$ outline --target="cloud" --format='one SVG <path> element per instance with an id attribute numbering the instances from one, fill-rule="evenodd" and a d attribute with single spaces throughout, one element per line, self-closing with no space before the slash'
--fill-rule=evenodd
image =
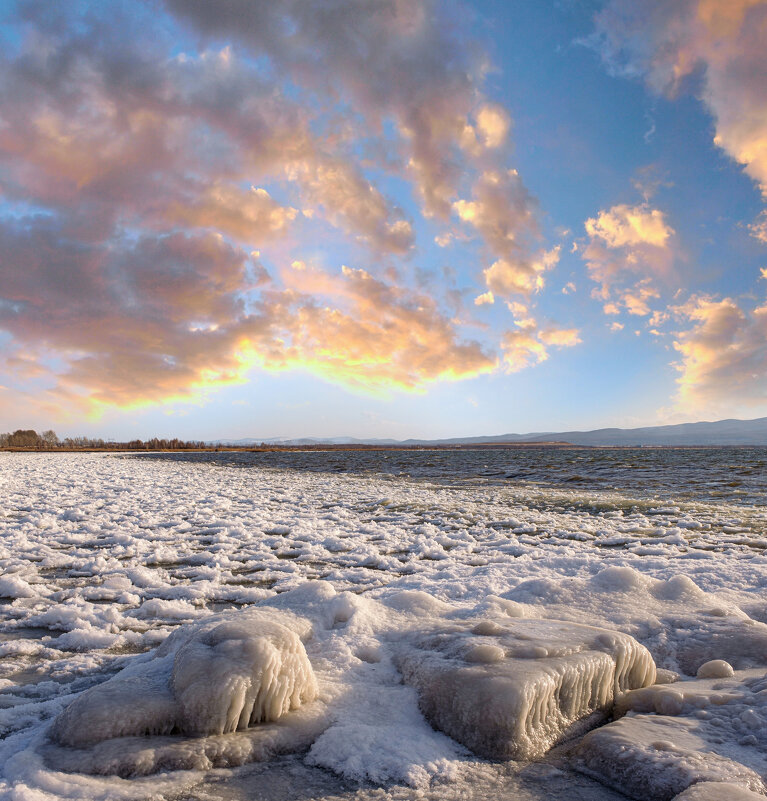
<path id="1" fill-rule="evenodd" d="M 680 354 L 677 403 L 685 411 L 718 413 L 735 408 L 748 409 L 767 406 L 767 305 L 758 306 L 749 312 L 732 299 L 715 300 L 696 296 L 683 306 L 676 309 L 678 316 L 692 323 L 692 327 L 675 335 L 674 347 Z"/>
<path id="2" fill-rule="evenodd" d="M 59 4 L 22 0 L 9 16 L 15 46 L 0 53 L 0 182 L 4 196 L 0 220 L 0 333 L 41 367 L 38 377 L 8 361 L 23 393 L 36 380 L 54 405 L 90 411 L 195 398 L 218 386 L 245 381 L 253 369 L 302 369 L 365 392 L 420 391 L 430 382 L 465 378 L 498 369 L 497 342 L 489 331 L 481 344 L 468 338 L 457 315 L 456 291 L 424 277 L 416 234 L 426 217 L 442 228 L 440 242 L 462 247 L 471 234 L 483 260 L 474 272 L 479 298 L 535 292 L 559 253 L 540 249 L 536 203 L 509 162 L 511 115 L 483 94 L 488 61 L 469 37 L 459 9 L 447 10 L 435 0 L 328 3 L 172 0 L 161 3 Z M 337 271 L 342 260 L 366 268 Z M 393 190 L 417 203 L 394 201 Z"/>
<path id="3" fill-rule="evenodd" d="M 528 296 L 544 286 L 544 274 L 558 263 L 560 250 L 558 246 L 549 251 L 542 251 L 536 258 L 529 260 L 499 259 L 483 272 L 486 284 L 492 292 L 498 295 L 507 297 L 517 295 Z"/>
<path id="4" fill-rule="evenodd" d="M 657 289 L 649 285 L 649 281 L 646 279 L 620 295 L 620 301 L 630 315 L 645 316 L 650 315 L 652 311 L 648 304 L 648 300 L 660 298 L 660 294 Z"/>
<path id="5" fill-rule="evenodd" d="M 635 206 L 621 205 L 614 206 L 607 211 L 601 211 L 597 217 L 586 219 L 585 228 L 590 237 L 601 239 L 607 247 L 614 249 L 621 248 L 631 248 L 646 245 L 658 248 L 665 248 L 674 231 L 666 224 L 663 212 L 651 208 L 646 204 Z"/>
<path id="6" fill-rule="evenodd" d="M 647 300 L 660 297 L 660 293 L 650 283 L 655 278 L 667 280 L 670 276 L 674 253 L 673 243 L 674 231 L 666 221 L 664 213 L 645 202 L 634 206 L 620 204 L 599 212 L 596 217 L 587 219 L 584 225 L 589 238 L 580 249 L 581 255 L 586 262 L 590 278 L 600 286 L 592 294 L 606 303 L 603 307 L 606 314 L 618 314 L 621 305 L 634 315 L 645 315 L 651 312 Z"/>
<path id="7" fill-rule="evenodd" d="M 549 328 L 541 331 L 539 337 L 543 344 L 560 347 L 572 347 L 582 342 L 577 329 L 563 329 Z"/>
<path id="8" fill-rule="evenodd" d="M 497 370 L 497 361 L 477 343 L 459 340 L 451 323 L 439 310 L 432 299 L 379 281 L 363 270 L 344 268 L 340 276 L 327 276 L 328 286 L 335 289 L 334 299 L 319 303 L 315 297 L 294 292 L 282 293 L 267 299 L 261 310 L 262 318 L 254 320 L 256 331 L 250 342 L 251 354 L 255 361 L 268 370 L 302 369 L 357 390 L 386 396 L 393 390 L 422 391 L 430 381 L 464 379 Z M 283 347 L 265 349 L 262 319 L 268 323 L 270 341 L 281 340 Z"/>
<path id="9" fill-rule="evenodd" d="M 474 301 L 474 305 L 478 306 L 485 305 L 492 305 L 495 300 L 493 293 L 490 290 L 475 297 Z"/>
<path id="10" fill-rule="evenodd" d="M 767 210 L 764 210 L 753 223 L 749 225 L 749 230 L 752 236 L 763 243 L 767 244 Z"/>
<path id="11" fill-rule="evenodd" d="M 536 334 L 531 329 L 524 328 L 520 331 L 509 331 L 504 334 L 501 343 L 504 363 L 508 372 L 517 372 L 545 361 L 550 357 L 546 346 L 563 347 L 571 347 L 581 343 L 578 329 L 560 329 L 549 326 Z"/>
<path id="12" fill-rule="evenodd" d="M 545 272 L 555 266 L 559 257 L 559 247 L 547 252 L 541 252 L 535 256 L 530 255 L 529 242 L 531 234 L 537 231 L 535 204 L 522 183 L 516 170 L 485 170 L 474 183 L 470 199 L 458 199 L 451 206 L 460 220 L 477 231 L 495 260 L 484 272 L 487 287 L 499 295 L 521 294 L 526 295 L 543 286 Z"/>
<path id="13" fill-rule="evenodd" d="M 261 243 L 284 236 L 290 223 L 295 219 L 297 212 L 296 208 L 282 206 L 275 202 L 265 189 L 252 187 L 246 192 L 235 186 L 220 184 L 208 187 L 187 203 L 175 200 L 164 213 L 168 222 L 193 227 L 209 228 L 226 234 L 241 241 Z"/>
<path id="14" fill-rule="evenodd" d="M 767 4 L 762 0 L 612 0 L 597 16 L 594 42 L 599 48 L 606 63 L 614 72 L 642 78 L 658 93 L 673 94 L 682 90 L 690 76 L 702 75 L 700 95 L 715 119 L 714 143 L 740 164 L 767 198 L 767 82 L 763 79 L 767 68 L 767 50 L 764 45 L 767 32 Z"/>
<path id="15" fill-rule="evenodd" d="M 390 205 L 380 191 L 357 170 L 344 161 L 327 159 L 318 163 L 304 162 L 292 166 L 292 175 L 299 179 L 304 189 L 306 199 L 322 210 L 326 218 L 338 227 L 366 242 L 380 252 L 405 253 L 414 246 L 414 234 L 410 222 L 404 218 L 401 210 Z"/>

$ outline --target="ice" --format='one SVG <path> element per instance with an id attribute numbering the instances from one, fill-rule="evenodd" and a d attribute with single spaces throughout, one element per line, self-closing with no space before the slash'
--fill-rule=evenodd
<path id="1" fill-rule="evenodd" d="M 577 768 L 636 799 L 669 799 L 697 782 L 730 782 L 758 793 L 767 793 L 762 777 L 767 771 L 767 675 L 763 669 L 736 672 L 733 677 L 722 679 L 701 679 L 647 687 L 625 694 L 616 705 L 615 714 L 626 716 L 589 734 L 573 749 L 573 761 Z"/>
<path id="2" fill-rule="evenodd" d="M 582 733 L 606 718 L 618 694 L 655 682 L 655 664 L 646 649 L 626 634 L 555 620 L 505 619 L 446 626 L 417 633 L 399 650 L 396 660 L 406 682 L 418 690 L 420 707 L 429 722 L 482 757 L 501 759 L 531 759 L 540 756 L 558 742 Z"/>
<path id="3" fill-rule="evenodd" d="M 764 801 L 764 795 L 752 791 L 742 786 L 727 782 L 699 782 L 691 786 L 679 795 L 674 797 L 674 801 Z"/>
<path id="4" fill-rule="evenodd" d="M 361 797 L 385 791 L 395 798 L 439 798 L 447 786 L 453 798 L 512 797 L 518 770 L 560 771 L 559 796 L 601 801 L 617 801 L 616 792 L 572 770 L 559 748 L 527 767 L 479 761 L 459 743 L 431 727 L 418 708 L 416 688 L 404 684 L 394 661 L 400 650 L 414 650 L 425 633 L 454 630 L 473 643 L 458 660 L 467 671 L 498 671 L 510 659 L 496 629 L 543 619 L 618 631 L 648 648 L 664 685 L 617 696 L 613 714 L 699 723 L 700 749 L 765 776 L 762 756 L 767 717 L 755 684 L 744 684 L 742 669 L 764 665 L 767 652 L 767 554 L 763 549 L 764 510 L 718 502 L 642 500 L 613 490 L 558 489 L 511 481 L 495 484 L 411 480 L 403 476 L 250 468 L 85 454 L 0 454 L 0 657 L 0 796 L 22 799 L 134 799 L 275 797 L 260 789 L 240 797 L 229 791 L 237 776 L 224 766 L 291 753 L 290 764 L 348 783 L 371 782 Z M 166 731 L 166 703 L 181 718 L 181 705 L 172 686 L 173 661 L 192 633 L 253 615 L 284 625 L 303 639 L 321 695 L 275 721 L 220 735 L 155 734 L 115 736 L 78 747 L 49 741 L 51 721 L 98 686 L 114 688 L 124 703 L 119 716 L 107 712 L 95 728 L 117 735 L 126 728 Z M 727 661 L 737 675 L 700 685 L 686 680 L 712 659 Z M 200 711 L 224 727 L 236 716 L 222 707 L 210 682 Z M 214 672 L 224 664 L 217 644 L 193 652 Z M 482 796 L 473 788 L 484 770 L 499 781 Z M 518 798 L 549 799 L 546 782 Z M 573 732 L 604 717 L 597 712 L 573 723 Z M 552 657 L 537 656 L 529 640 L 529 664 Z M 188 789 L 201 781 L 209 794 Z M 611 658 L 603 647 L 593 661 Z M 578 654 L 558 658 L 576 664 Z M 449 653 L 431 655 L 450 662 Z"/>
<path id="5" fill-rule="evenodd" d="M 276 620 L 275 615 L 263 610 L 249 610 L 232 617 L 220 616 L 199 626 L 176 631 L 148 660 L 138 660 L 111 679 L 84 692 L 55 719 L 50 732 L 52 739 L 60 745 L 82 748 L 116 737 L 178 734 L 192 736 L 219 735 L 247 728 L 260 722 L 272 722 L 318 696 L 316 681 L 302 642 L 296 632 Z"/>
<path id="6" fill-rule="evenodd" d="M 704 663 L 698 669 L 696 674 L 697 678 L 703 679 L 712 678 L 727 678 L 734 675 L 734 671 L 732 665 L 721 659 L 716 659 Z"/>
<path id="7" fill-rule="evenodd" d="M 85 748 L 71 748 L 47 743 L 38 749 L 49 769 L 69 773 L 80 773 L 94 775 L 111 775 L 127 778 L 151 775 L 161 771 L 192 770 L 204 771 L 216 768 L 231 767 L 253 762 L 267 761 L 280 754 L 297 752 L 308 748 L 327 726 L 327 717 L 322 705 L 310 704 L 275 722 L 261 724 L 245 731 L 204 737 L 163 736 L 145 737 L 128 736 L 109 739 Z"/>

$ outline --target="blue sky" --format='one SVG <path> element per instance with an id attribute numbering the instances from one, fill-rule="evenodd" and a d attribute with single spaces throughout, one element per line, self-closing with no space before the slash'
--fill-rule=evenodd
<path id="1" fill-rule="evenodd" d="M 767 55 L 767 3 L 762 0 L 608 0 L 597 2 L 464 2 L 335 0 L 331 3 L 221 1 L 169 0 L 164 3 L 0 3 L 4 52 L 0 63 L 0 430 L 33 427 L 119 438 L 159 434 L 192 438 L 297 436 L 430 437 L 636 425 L 767 414 Z"/>

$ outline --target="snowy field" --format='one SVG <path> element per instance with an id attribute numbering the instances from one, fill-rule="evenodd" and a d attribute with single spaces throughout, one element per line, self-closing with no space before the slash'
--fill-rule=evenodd
<path id="1" fill-rule="evenodd" d="M 643 491 L 549 487 L 538 484 L 457 482 L 371 473 L 322 472 L 100 455 L 0 454 L 0 796 L 19 801 L 51 799 L 545 799 L 672 799 L 715 801 L 764 797 L 767 778 L 767 510 L 761 497 L 683 500 Z"/>

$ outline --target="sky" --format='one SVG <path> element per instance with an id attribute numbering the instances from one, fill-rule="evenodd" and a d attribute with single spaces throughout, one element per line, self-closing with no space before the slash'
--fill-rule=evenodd
<path id="1" fill-rule="evenodd" d="M 230 0 L 0 1 L 0 431 L 31 427 L 106 438 L 443 437 L 643 425 L 767 415 L 767 0 Z"/>

